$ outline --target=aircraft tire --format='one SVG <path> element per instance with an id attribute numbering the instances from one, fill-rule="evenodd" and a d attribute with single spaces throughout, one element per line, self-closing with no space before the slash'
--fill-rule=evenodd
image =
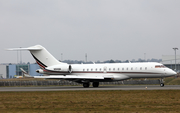
<path id="1" fill-rule="evenodd" d="M 160 83 L 160 86 L 163 87 L 164 87 L 164 83 Z"/>
<path id="2" fill-rule="evenodd" d="M 83 83 L 83 87 L 86 88 L 88 88 L 90 84 L 88 83 Z"/>
<path id="3" fill-rule="evenodd" d="M 99 82 L 93 82 L 93 87 L 98 87 L 99 86 Z"/>

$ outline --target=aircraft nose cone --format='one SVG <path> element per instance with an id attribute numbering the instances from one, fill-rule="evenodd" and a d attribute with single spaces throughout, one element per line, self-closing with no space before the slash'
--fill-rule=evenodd
<path id="1" fill-rule="evenodd" d="M 177 73 L 176 72 L 172 70 L 170 73 L 172 75 L 176 75 Z"/>
<path id="2" fill-rule="evenodd" d="M 178 73 L 174 71 L 174 75 L 176 75 Z"/>
<path id="3" fill-rule="evenodd" d="M 173 76 L 177 74 L 176 72 L 171 69 L 168 69 L 166 72 L 166 76 Z"/>

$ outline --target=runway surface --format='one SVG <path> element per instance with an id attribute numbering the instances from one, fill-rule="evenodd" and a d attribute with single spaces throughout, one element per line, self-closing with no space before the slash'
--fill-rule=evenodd
<path id="1" fill-rule="evenodd" d="M 139 85 L 141 86 L 136 85 L 126 86 L 121 85 L 119 86 L 100 86 L 97 88 L 92 87 L 86 88 L 85 88 L 81 86 L 48 86 L 44 87 L 46 86 L 40 87 L 0 87 L 0 92 L 7 91 L 13 91 L 11 92 L 20 91 L 67 91 L 72 90 L 70 91 L 86 90 L 180 90 L 180 85 L 166 85 L 163 87 L 158 86 L 160 85 Z"/>

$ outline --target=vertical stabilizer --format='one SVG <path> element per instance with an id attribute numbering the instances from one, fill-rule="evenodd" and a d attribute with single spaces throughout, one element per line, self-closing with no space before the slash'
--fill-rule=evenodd
<path id="1" fill-rule="evenodd" d="M 33 48 L 38 48 L 41 50 L 30 50 L 31 53 L 34 58 L 38 64 L 41 68 L 46 68 L 46 67 L 55 65 L 62 64 L 55 58 L 53 57 L 55 56 L 53 56 L 43 47 L 39 45 L 35 45 L 37 46 L 29 47 L 31 48 L 35 47 Z"/>
<path id="2" fill-rule="evenodd" d="M 32 55 L 36 61 L 38 65 L 42 68 L 46 68 L 46 67 L 60 64 L 64 64 L 60 62 L 55 58 L 53 58 L 55 57 L 51 55 L 44 47 L 40 45 L 35 45 L 37 46 L 34 46 L 26 48 L 19 48 L 7 49 L 10 50 L 29 50 Z"/>

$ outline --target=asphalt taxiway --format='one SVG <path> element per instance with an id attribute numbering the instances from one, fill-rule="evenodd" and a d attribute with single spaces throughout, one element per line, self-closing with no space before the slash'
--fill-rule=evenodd
<path id="1" fill-rule="evenodd" d="M 160 87 L 159 85 L 132 85 L 128 86 L 124 85 L 125 86 L 122 85 L 118 86 L 100 86 L 96 88 L 93 87 L 85 88 L 81 86 L 49 86 L 43 87 L 45 86 L 41 87 L 0 87 L 0 92 L 7 91 L 13 91 L 11 92 L 20 91 L 71 91 L 69 90 L 73 91 L 88 90 L 180 90 L 180 85 L 165 85 L 164 87 Z"/>

